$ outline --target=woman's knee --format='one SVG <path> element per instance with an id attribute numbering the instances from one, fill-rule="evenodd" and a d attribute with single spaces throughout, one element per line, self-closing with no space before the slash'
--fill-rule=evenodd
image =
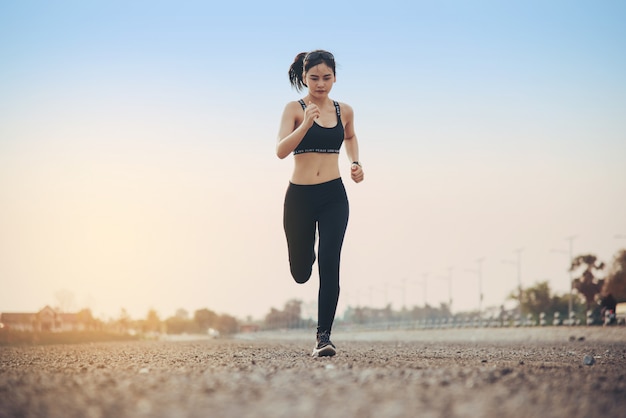
<path id="1" fill-rule="evenodd" d="M 299 266 L 291 265 L 291 274 L 295 281 L 300 284 L 306 283 L 310 279 L 312 272 L 312 266 Z"/>

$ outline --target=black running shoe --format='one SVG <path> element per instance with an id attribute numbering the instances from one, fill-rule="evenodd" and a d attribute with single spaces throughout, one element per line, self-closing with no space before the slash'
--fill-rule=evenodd
<path id="1" fill-rule="evenodd" d="M 317 343 L 312 353 L 312 357 L 334 356 L 336 353 L 336 348 L 330 340 L 330 333 L 327 331 L 325 331 L 317 334 Z"/>

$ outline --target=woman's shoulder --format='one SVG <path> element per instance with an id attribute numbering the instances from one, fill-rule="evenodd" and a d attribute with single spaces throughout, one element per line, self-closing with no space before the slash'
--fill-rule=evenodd
<path id="1" fill-rule="evenodd" d="M 300 100 L 293 100 L 295 101 L 291 101 L 287 102 L 284 108 L 285 111 L 295 111 L 302 110 L 302 106 L 300 102 Z"/>
<path id="2" fill-rule="evenodd" d="M 296 100 L 297 101 L 288 101 L 284 107 L 283 112 L 284 115 L 298 116 L 302 111 L 302 108 L 300 103 Z"/>
<path id="3" fill-rule="evenodd" d="M 352 116 L 354 112 L 352 107 L 348 104 L 344 102 L 338 101 L 334 101 L 338 103 L 341 111 L 342 115 L 348 116 Z"/>

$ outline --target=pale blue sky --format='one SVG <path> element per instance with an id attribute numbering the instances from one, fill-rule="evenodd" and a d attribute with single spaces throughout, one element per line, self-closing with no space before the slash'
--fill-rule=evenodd
<path id="1" fill-rule="evenodd" d="M 151 2 L 13 1 L 0 4 L 0 254 L 0 280 L 10 291 L 0 293 L 0 311 L 34 310 L 55 302 L 54 293 L 63 288 L 76 293 L 76 308 L 89 304 L 97 314 L 116 315 L 123 306 L 138 317 L 153 307 L 166 317 L 182 306 L 190 310 L 205 307 L 232 314 L 260 316 L 290 298 L 315 299 L 316 278 L 306 286 L 296 286 L 289 278 L 281 223 L 283 194 L 292 164 L 274 157 L 274 143 L 281 111 L 287 101 L 300 97 L 288 84 L 287 69 L 296 53 L 322 47 L 335 53 L 338 64 L 337 82 L 331 96 L 353 106 L 367 182 L 347 185 L 353 210 L 343 259 L 341 308 L 360 302 L 401 304 L 400 283 L 414 283 L 430 276 L 426 300 L 433 305 L 448 299 L 441 276 L 454 265 L 454 308 L 476 307 L 474 259 L 484 256 L 485 305 L 498 304 L 515 286 L 515 270 L 501 260 L 513 258 L 515 248 L 523 247 L 523 285 L 546 279 L 560 292 L 566 287 L 565 263 L 549 249 L 567 247 L 566 236 L 577 235 L 574 252 L 594 252 L 607 261 L 626 242 L 613 237 L 626 233 L 626 25 L 626 4 L 620 1 L 459 1 L 392 1 L 365 6 L 359 2 L 300 3 L 288 2 Z M 422 288 L 409 286 L 403 300 L 410 304 L 423 303 Z"/>

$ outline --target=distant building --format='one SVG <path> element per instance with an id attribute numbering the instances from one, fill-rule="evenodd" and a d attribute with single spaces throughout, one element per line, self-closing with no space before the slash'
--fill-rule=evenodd
<path id="1" fill-rule="evenodd" d="M 57 311 L 47 305 L 43 309 L 36 313 L 0 313 L 0 327 L 19 331 L 38 332 L 84 331 L 88 326 L 81 320 L 79 315 L 75 313 L 62 313 Z"/>
<path id="2" fill-rule="evenodd" d="M 245 323 L 240 325 L 239 326 L 239 332 L 242 333 L 247 333 L 258 332 L 260 329 L 260 325 L 255 323 Z"/>

